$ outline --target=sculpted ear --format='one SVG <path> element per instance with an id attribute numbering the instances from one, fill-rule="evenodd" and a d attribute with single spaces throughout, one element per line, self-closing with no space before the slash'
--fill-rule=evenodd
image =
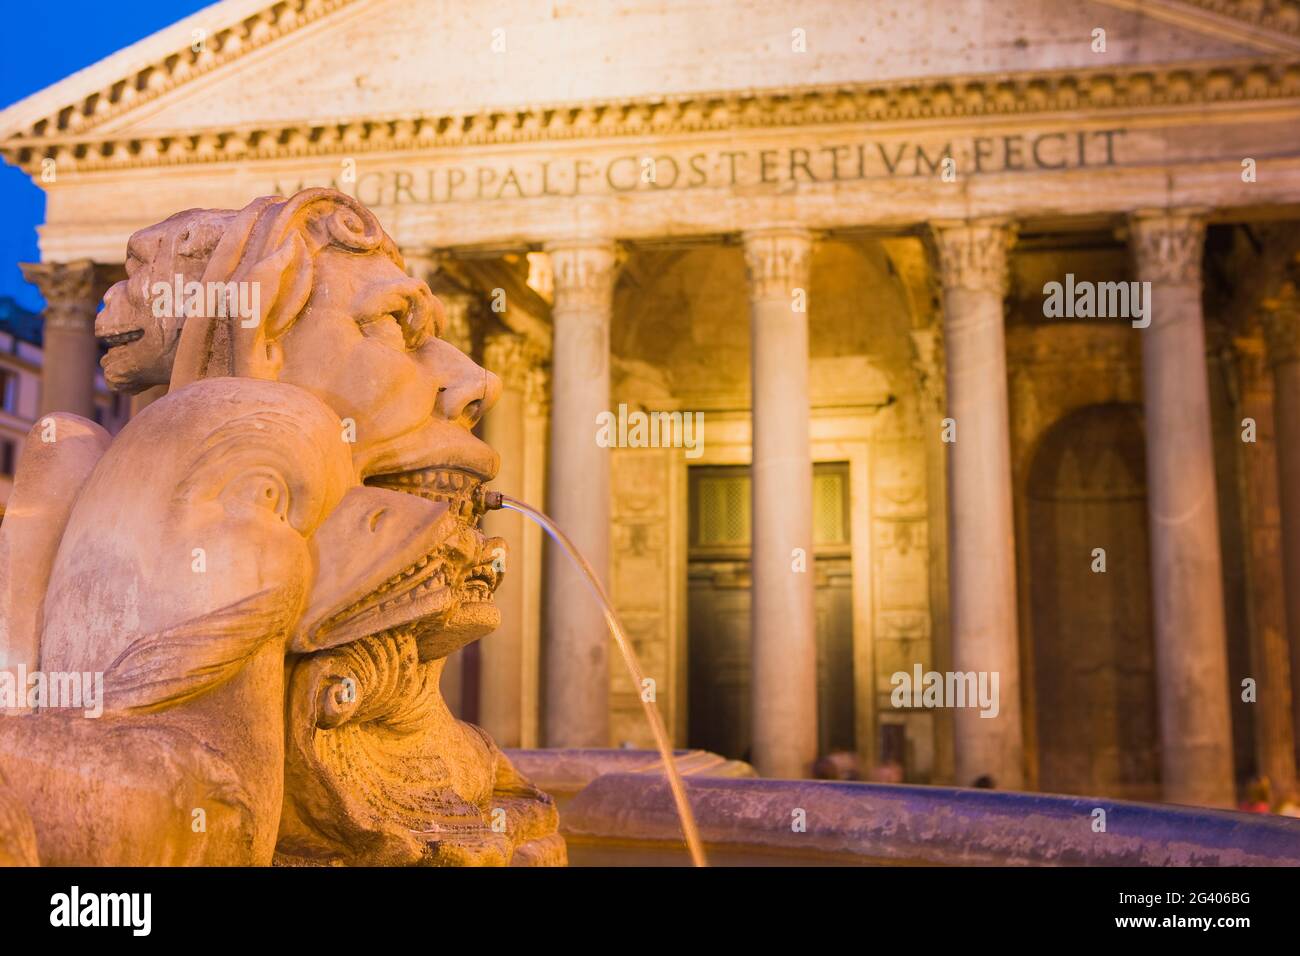
<path id="1" fill-rule="evenodd" d="M 255 317 L 239 320 L 236 335 L 234 374 L 239 377 L 277 380 L 283 361 L 280 339 L 305 307 L 311 293 L 314 277 L 311 255 L 300 232 L 292 231 L 275 250 L 255 263 L 238 277 L 238 281 L 248 283 L 257 307 Z"/>

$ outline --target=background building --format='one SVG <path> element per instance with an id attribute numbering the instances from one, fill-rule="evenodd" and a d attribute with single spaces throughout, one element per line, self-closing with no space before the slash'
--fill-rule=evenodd
<path id="1" fill-rule="evenodd" d="M 41 360 L 39 316 L 23 308 L 7 296 L 0 299 L 0 497 L 7 503 L 19 452 L 35 419 L 39 397 Z"/>
<path id="2" fill-rule="evenodd" d="M 1300 416 L 1294 267 L 1300 215 L 1300 21 L 1292 4 L 1084 2 L 874 5 L 832 0 L 787 4 L 638 2 L 580 5 L 373 0 L 226 0 L 0 113 L 0 153 L 48 190 L 41 263 L 28 270 L 48 301 L 44 408 L 90 409 L 95 303 L 121 267 L 128 234 L 188 206 L 240 208 L 256 196 L 334 184 L 370 206 L 448 307 L 451 337 L 504 379 L 507 393 L 482 428 L 504 459 L 497 487 L 545 506 L 605 573 L 677 742 L 750 759 L 768 775 L 806 775 L 818 755 L 844 749 L 913 781 L 971 783 L 1222 804 L 1244 778 L 1264 773 L 1282 790 L 1295 785 L 1300 645 Z M 508 746 L 648 744 L 638 694 L 607 654 L 602 621 L 571 572 L 517 516 L 489 517 L 517 548 L 499 598 L 507 624 L 449 669 L 447 696 Z M 917 671 L 997 673 L 999 712 L 894 704 L 895 676 Z M 702 447 L 605 447 L 596 439 L 598 415 L 642 411 L 704 413 Z M 1151 317 L 1048 314 L 1049 283 L 1150 283 Z"/>
<path id="3" fill-rule="evenodd" d="M 41 399 L 42 341 L 43 324 L 39 315 L 20 306 L 11 297 L 0 297 L 0 515 L 7 503 L 19 454 L 37 417 Z M 92 413 L 93 419 L 114 433 L 129 419 L 130 405 L 127 397 L 109 393 L 99 372 L 91 378 L 95 388 L 95 407 Z"/>

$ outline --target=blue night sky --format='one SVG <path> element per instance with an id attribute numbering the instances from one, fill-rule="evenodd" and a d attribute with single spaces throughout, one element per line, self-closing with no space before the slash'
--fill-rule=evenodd
<path id="1" fill-rule="evenodd" d="M 0 31 L 0 107 L 5 107 L 211 4 L 211 0 L 130 0 L 124 3 L 106 3 L 101 0 L 62 0 L 58 3 L 26 4 L 7 10 L 7 29 Z M 40 309 L 43 303 L 38 292 L 24 281 L 16 263 L 38 260 L 36 227 L 44 220 L 44 193 L 22 172 L 6 164 L 0 166 L 0 295 L 12 295 L 28 309 Z"/>

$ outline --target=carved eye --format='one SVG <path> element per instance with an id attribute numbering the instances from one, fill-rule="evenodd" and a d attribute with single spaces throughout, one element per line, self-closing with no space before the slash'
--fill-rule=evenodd
<path id="1" fill-rule="evenodd" d="M 368 337 L 374 337 L 382 339 L 398 348 L 404 348 L 404 322 L 408 314 L 407 310 L 393 310 L 359 321 L 361 332 Z"/>
<path id="2" fill-rule="evenodd" d="M 227 484 L 222 493 L 222 499 L 228 512 L 254 510 L 269 512 L 282 521 L 286 521 L 289 504 L 289 492 L 282 478 L 276 473 L 259 469 L 239 475 Z"/>

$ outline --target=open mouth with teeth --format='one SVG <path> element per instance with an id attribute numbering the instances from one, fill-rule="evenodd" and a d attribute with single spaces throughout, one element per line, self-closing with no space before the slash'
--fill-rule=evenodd
<path id="1" fill-rule="evenodd" d="M 387 488 L 391 490 L 413 494 L 429 500 L 447 502 L 451 513 L 460 519 L 469 527 L 476 528 L 483 512 L 482 479 L 478 476 L 459 469 L 430 467 L 422 469 L 371 476 L 364 481 L 367 486 Z"/>
<path id="2" fill-rule="evenodd" d="M 142 338 L 144 334 L 144 329 L 135 329 L 127 331 L 108 335 L 100 337 L 100 342 L 107 348 L 113 348 L 118 346 L 125 345 L 138 340 Z"/>
<path id="3" fill-rule="evenodd" d="M 340 622 L 368 607 L 382 613 L 400 610 L 402 606 L 411 604 L 423 595 L 443 590 L 458 583 L 465 596 L 475 600 L 489 600 L 499 577 L 491 560 L 476 564 L 465 573 L 459 582 L 452 580 L 447 562 L 442 555 L 431 554 L 425 556 L 349 607 L 342 610 L 327 621 L 326 626 Z"/>
<path id="4" fill-rule="evenodd" d="M 316 593 L 295 643 L 295 650 L 318 650 L 362 638 L 410 631 L 415 637 L 423 659 L 439 658 L 497 628 L 501 617 L 491 598 L 502 577 L 503 541 L 486 538 L 476 525 L 484 509 L 481 476 L 456 468 L 428 468 L 373 476 L 347 496 L 316 536 L 324 559 Z M 376 553 L 384 555 L 387 570 L 373 561 Z"/>
<path id="5" fill-rule="evenodd" d="M 331 632 L 346 624 L 354 628 L 360 624 L 364 630 L 388 631 L 412 622 L 416 618 L 435 616 L 449 606 L 449 598 L 455 592 L 463 603 L 489 602 L 500 578 L 493 560 L 482 560 L 456 575 L 457 562 L 442 549 L 423 556 L 348 606 L 341 609 L 319 625 L 320 632 Z M 390 624 L 394 619 L 401 623 Z"/>

